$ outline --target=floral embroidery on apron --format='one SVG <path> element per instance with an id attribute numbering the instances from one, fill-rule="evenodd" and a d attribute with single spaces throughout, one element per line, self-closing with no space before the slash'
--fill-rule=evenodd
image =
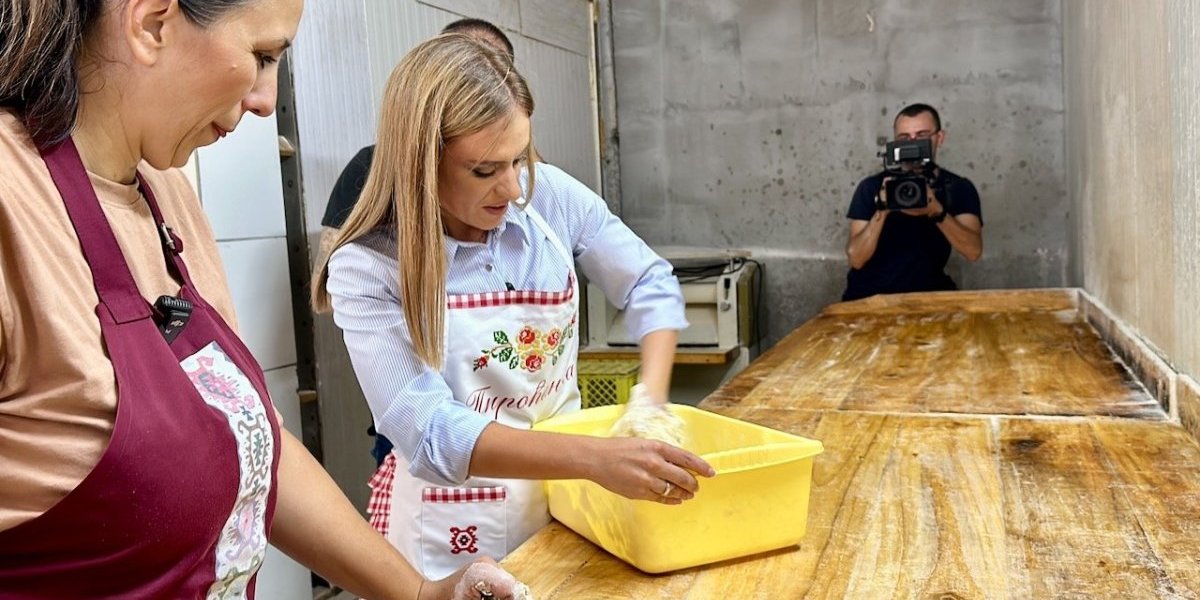
<path id="1" fill-rule="evenodd" d="M 270 422 L 261 398 L 247 377 L 230 359 L 217 343 L 213 342 L 182 361 L 181 366 L 204 401 L 224 414 L 237 441 L 240 473 L 238 493 L 234 508 L 221 532 L 215 557 L 216 580 L 208 590 L 207 598 L 242 598 L 251 579 L 261 565 L 267 545 L 267 537 L 264 527 L 274 445 Z"/>
<path id="2" fill-rule="evenodd" d="M 496 358 L 500 364 L 507 364 L 509 369 L 521 369 L 534 373 L 540 370 L 548 357 L 552 366 L 557 365 L 567 346 L 564 342 L 574 337 L 574 326 L 577 318 L 573 316 L 566 326 L 556 327 L 545 333 L 530 325 L 524 326 L 516 335 L 517 344 L 513 344 L 505 331 L 495 331 L 493 335 L 494 347 L 482 349 L 482 355 L 473 362 L 471 370 L 476 371 L 489 366 L 491 358 Z"/>
<path id="3" fill-rule="evenodd" d="M 573 256 L 542 217 L 531 207 L 524 210 L 535 228 L 559 253 L 568 267 L 562 290 L 513 290 L 448 296 L 446 365 L 443 374 L 455 401 L 503 425 L 526 429 L 542 419 L 580 408 L 576 381 L 578 292 Z M 499 560 L 550 521 L 542 481 L 503 479 L 472 476 L 459 487 L 437 487 L 411 474 L 407 457 L 394 451 L 372 479 L 371 521 L 428 578 L 442 578 L 476 557 L 487 556 Z"/>

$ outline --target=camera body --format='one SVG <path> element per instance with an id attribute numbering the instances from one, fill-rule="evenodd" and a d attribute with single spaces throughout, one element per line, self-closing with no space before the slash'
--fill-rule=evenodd
<path id="1" fill-rule="evenodd" d="M 888 142 L 884 151 L 881 155 L 887 180 L 884 185 L 884 191 L 886 198 L 886 210 L 920 209 L 928 206 L 928 191 L 933 186 L 936 179 L 932 143 L 931 139 L 919 139 Z"/>

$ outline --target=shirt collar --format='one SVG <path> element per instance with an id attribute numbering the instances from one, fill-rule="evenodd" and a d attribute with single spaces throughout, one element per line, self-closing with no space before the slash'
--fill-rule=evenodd
<path id="1" fill-rule="evenodd" d="M 485 245 L 491 246 L 498 240 L 508 235 L 519 236 L 520 240 L 528 244 L 530 239 L 528 229 L 531 225 L 528 216 L 524 214 L 524 210 L 512 204 L 505 213 L 504 218 L 498 226 L 489 233 L 487 241 L 483 243 L 460 241 L 444 235 L 444 245 L 448 260 L 453 261 L 458 251 L 463 248 L 479 247 Z"/>

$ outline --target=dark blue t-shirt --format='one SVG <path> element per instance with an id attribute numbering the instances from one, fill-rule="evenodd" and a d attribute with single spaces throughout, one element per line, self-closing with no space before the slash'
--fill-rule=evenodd
<path id="1" fill-rule="evenodd" d="M 376 146 L 372 145 L 360 149 L 344 168 L 339 176 L 331 193 L 322 222 L 323 226 L 340 229 L 351 211 L 356 204 L 364 188 Z"/>
<path id="2" fill-rule="evenodd" d="M 957 289 L 955 283 L 944 271 L 952 249 L 945 236 L 931 219 L 895 212 L 886 218 L 874 254 L 861 269 L 849 269 L 843 300 L 854 300 L 878 294 L 949 290 Z M 949 215 L 972 214 L 981 217 L 980 199 L 975 186 L 968 180 L 941 168 L 935 187 L 945 190 L 938 193 L 938 199 Z M 881 172 L 861 181 L 854 194 L 847 216 L 851 220 L 870 220 L 876 211 L 875 199 L 881 188 L 886 172 Z"/>

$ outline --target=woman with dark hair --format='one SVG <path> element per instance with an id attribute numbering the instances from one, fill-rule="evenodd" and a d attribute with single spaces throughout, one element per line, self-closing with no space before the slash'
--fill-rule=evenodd
<path id="1" fill-rule="evenodd" d="M 231 133 L 246 112 L 269 115 L 276 98 L 276 63 L 295 36 L 303 0 L 0 0 L 0 480 L 0 596 L 7 598 L 250 598 L 268 541 L 318 573 L 356 594 L 372 598 L 466 598 L 479 583 L 497 597 L 513 596 L 521 586 L 492 563 L 476 563 L 442 581 L 428 583 L 361 518 L 299 441 L 280 428 L 261 370 L 239 338 L 216 244 L 195 195 L 178 169 L 195 150 Z"/>

